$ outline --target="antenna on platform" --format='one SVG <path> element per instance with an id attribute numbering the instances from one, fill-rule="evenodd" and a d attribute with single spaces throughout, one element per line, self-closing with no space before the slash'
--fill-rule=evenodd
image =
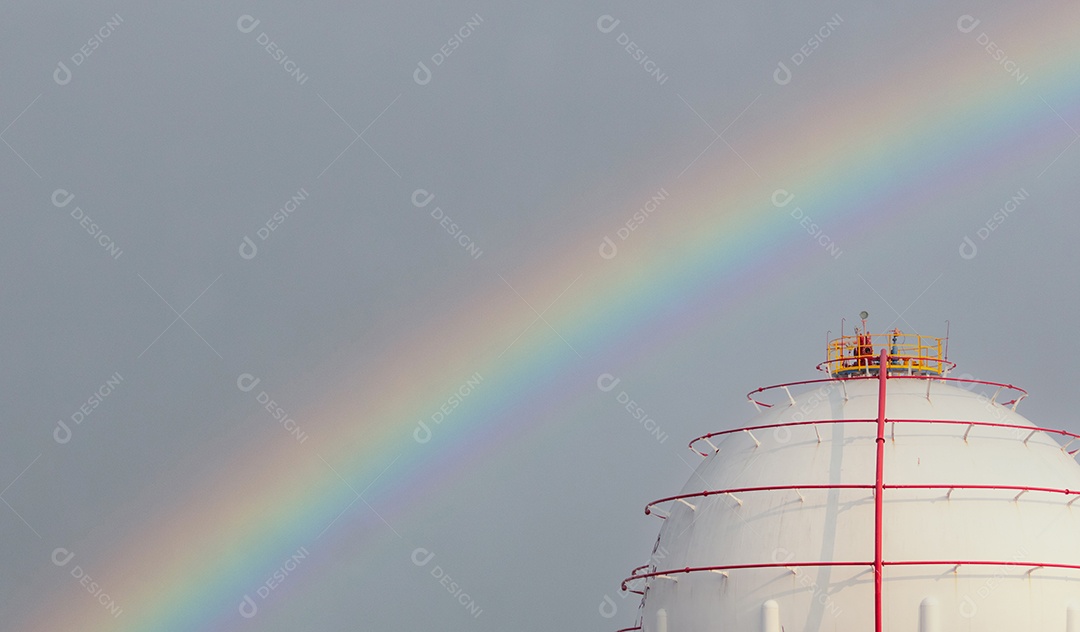
<path id="1" fill-rule="evenodd" d="M 946 332 L 945 343 L 944 358 L 947 359 L 948 357 L 948 347 L 950 331 L 951 323 L 950 325 L 950 320 L 946 320 L 946 324 L 947 328 Z"/>

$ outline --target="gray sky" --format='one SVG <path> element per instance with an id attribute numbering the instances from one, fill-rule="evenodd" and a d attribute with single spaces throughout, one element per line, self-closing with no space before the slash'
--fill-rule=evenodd
<path id="1" fill-rule="evenodd" d="M 866 308 L 876 323 L 941 336 L 951 320 L 950 352 L 963 373 L 1020 384 L 1033 392 L 1020 411 L 1042 425 L 1080 430 L 1071 413 L 1070 365 L 1080 346 L 1068 332 L 1076 307 L 1076 213 L 1080 92 L 1060 73 L 1073 51 L 1060 29 L 1077 15 L 1063 3 L 906 3 L 903 9 L 844 2 L 699 3 L 675 8 L 648 3 L 404 3 L 386 7 L 245 2 L 176 7 L 93 1 L 80 3 L 8 3 L 0 21 L 0 183 L 5 194 L 0 250 L 0 393 L 0 620 L 34 631 L 75 612 L 94 630 L 141 623 L 188 630 L 176 617 L 160 622 L 128 569 L 147 569 L 146 583 L 163 582 L 136 543 L 160 541 L 177 511 L 215 490 L 258 484 L 228 479 L 264 445 L 287 450 L 291 439 L 252 399 L 265 387 L 323 447 L 345 432 L 327 407 L 367 420 L 379 399 L 368 391 L 421 340 L 450 341 L 491 327 L 470 356 L 434 350 L 416 373 L 466 377 L 524 330 L 520 353 L 567 355 L 554 376 L 501 403 L 491 446 L 470 432 L 456 445 L 409 446 L 413 423 L 387 422 L 401 437 L 367 456 L 380 468 L 398 457 L 433 463 L 422 481 L 399 475 L 371 505 L 352 505 L 332 539 L 300 538 L 310 555 L 249 620 L 236 612 L 243 588 L 192 629 L 255 630 L 443 629 L 476 630 L 616 629 L 634 624 L 637 600 L 618 596 L 618 582 L 648 556 L 660 522 L 641 514 L 646 502 L 681 489 L 695 461 L 684 444 L 701 433 L 740 425 L 752 415 L 743 394 L 759 385 L 813 377 L 828 332 Z M 581 307 L 597 324 L 567 341 L 582 352 L 575 357 L 520 303 L 589 305 L 585 288 L 625 282 L 632 262 L 655 262 L 635 273 L 648 293 L 652 271 L 687 254 L 697 221 L 712 231 L 726 214 L 759 228 L 727 244 L 732 259 L 662 304 L 631 314 Z M 895 143 L 895 162 L 879 156 L 847 196 L 830 192 L 831 163 L 875 142 Z M 671 195 L 608 263 L 595 249 L 661 187 Z M 483 254 L 475 259 L 414 198 L 424 189 Z M 820 226 L 812 235 L 791 212 L 769 204 L 773 191 L 805 183 L 796 202 Z M 115 619 L 69 571 L 76 562 L 92 573 L 124 612 Z M 431 573 L 437 562 L 483 610 L 475 617 Z M 668 438 L 651 437 L 615 399 L 624 390 Z M 983 32 L 1030 78 L 1022 84 L 977 39 Z M 295 195 L 300 203 L 264 239 L 257 231 Z M 112 379 L 118 384 L 75 425 L 71 417 Z M 513 390 L 497 370 L 475 401 Z M 1026 198 L 1000 222 L 992 218 L 1021 189 Z M 594 386 L 602 372 L 622 379 L 613 393 Z M 574 332 L 575 312 L 555 310 L 558 327 Z M 262 380 L 251 394 L 236 388 L 242 372 Z M 416 547 L 436 553 L 426 567 L 409 562 Z M 59 547 L 77 555 L 66 567 L 50 561 Z M 966 235 L 978 249 L 969 259 L 958 250 Z M 980 22 L 969 34 L 957 27 L 966 14 Z M 600 614 L 606 595 L 618 606 L 611 619 Z M 245 235 L 258 250 L 252 259 L 240 255 Z M 72 437 L 57 442 L 58 422 L 66 420 Z M 821 244 L 821 233 L 843 253 L 836 259 Z M 790 81 L 777 81 L 778 62 L 792 70 Z M 174 555 L 198 556 L 179 539 Z M 583 286 L 557 297 L 577 277 Z"/>

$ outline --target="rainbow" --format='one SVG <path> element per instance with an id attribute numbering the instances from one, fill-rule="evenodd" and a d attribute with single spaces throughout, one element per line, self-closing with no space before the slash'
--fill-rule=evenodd
<path id="1" fill-rule="evenodd" d="M 567 398 L 595 388 L 596 373 L 583 370 L 578 358 L 606 351 L 649 327 L 685 331 L 746 289 L 746 278 L 762 284 L 784 280 L 800 262 L 782 247 L 809 237 L 773 199 L 780 188 L 832 229 L 839 245 L 908 212 L 913 201 L 944 201 L 966 195 L 988 180 L 1011 174 L 1020 182 L 1034 181 L 1073 134 L 1062 120 L 1080 115 L 1080 42 L 1073 33 L 1080 9 L 1063 3 L 1010 33 L 1010 55 L 1024 63 L 1031 80 L 1019 86 L 975 40 L 979 32 L 957 33 L 952 54 L 929 50 L 909 58 L 906 70 L 881 74 L 880 84 L 833 95 L 788 123 L 757 121 L 750 111 L 731 141 L 760 178 L 736 161 L 724 178 L 712 175 L 695 184 L 676 176 L 685 159 L 657 178 L 671 197 L 607 260 L 597 250 L 660 186 L 637 188 L 582 237 L 574 258 L 540 262 L 524 277 L 506 280 L 539 300 L 538 311 L 557 298 L 540 321 L 524 300 L 504 285 L 395 345 L 399 351 L 357 392 L 346 382 L 335 386 L 331 404 L 303 415 L 314 420 L 309 446 L 269 432 L 224 471 L 209 472 L 188 498 L 177 499 L 175 513 L 151 517 L 132 531 L 135 541 L 115 550 L 113 566 L 96 574 L 125 612 L 114 620 L 92 598 L 49 600 L 21 629 L 159 631 L 231 629 L 243 622 L 237 608 L 246 594 L 262 607 L 290 597 L 289 581 L 261 602 L 254 591 L 303 546 L 312 552 L 363 531 L 371 538 L 392 538 L 393 519 L 435 489 L 432 472 L 446 472 L 529 430 L 530 423 Z M 447 416 L 446 424 L 431 426 L 431 441 L 420 445 L 415 438 L 419 420 L 428 419 L 473 374 L 483 379 Z M 634 345 L 623 354 L 629 360 L 645 351 Z M 730 158 L 719 143 L 710 151 Z"/>

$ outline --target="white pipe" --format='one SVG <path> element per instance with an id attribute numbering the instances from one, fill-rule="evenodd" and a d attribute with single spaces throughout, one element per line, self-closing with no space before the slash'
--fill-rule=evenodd
<path id="1" fill-rule="evenodd" d="M 779 606 L 777 602 L 773 600 L 767 600 L 762 606 L 762 632 L 781 632 L 780 618 L 779 611 Z"/>
<path id="2" fill-rule="evenodd" d="M 666 632 L 668 631 L 666 610 L 662 608 L 656 611 L 656 632 Z"/>
<path id="3" fill-rule="evenodd" d="M 940 604 L 938 600 L 932 597 L 927 597 L 921 602 L 919 612 L 919 632 L 942 632 L 940 617 Z"/>
<path id="4" fill-rule="evenodd" d="M 1066 624 L 1066 632 L 1080 632 L 1080 607 L 1074 604 L 1070 604 L 1067 609 Z"/>

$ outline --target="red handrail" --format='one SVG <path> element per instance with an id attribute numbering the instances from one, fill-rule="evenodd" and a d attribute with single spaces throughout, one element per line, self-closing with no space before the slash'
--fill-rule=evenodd
<path id="1" fill-rule="evenodd" d="M 773 405 L 754 399 L 753 395 L 769 391 L 787 387 L 836 382 L 840 383 L 859 380 L 874 380 L 878 379 L 877 375 L 858 375 L 847 377 L 834 377 L 781 383 L 758 388 L 747 393 L 747 400 L 760 406 L 771 407 Z M 980 380 L 932 375 L 900 375 L 890 374 L 887 378 L 895 379 L 936 380 L 946 382 L 953 382 L 982 385 L 1008 389 L 1016 391 L 1024 396 L 1029 395 L 1025 389 L 1009 384 Z"/>
<path id="2" fill-rule="evenodd" d="M 937 424 L 1006 428 L 1061 435 L 1069 437 L 1074 440 L 1080 439 L 1080 434 L 1074 433 L 1060 429 L 1004 423 L 961 420 L 929 419 L 886 419 L 886 423 Z M 853 419 L 815 420 L 759 425 L 714 432 L 700 436 L 692 440 L 688 445 L 691 450 L 704 457 L 710 456 L 694 447 L 695 443 L 719 436 L 750 431 L 819 424 L 824 425 L 846 423 L 874 423 L 877 419 L 860 418 Z"/>
<path id="3" fill-rule="evenodd" d="M 747 487 L 718 490 L 705 490 L 698 492 L 681 494 L 654 500 L 645 506 L 645 515 L 652 515 L 655 507 L 660 504 L 692 498 L 706 498 L 710 496 L 765 491 L 807 490 L 824 489 L 875 489 L 875 485 L 867 484 L 818 484 L 792 485 L 783 485 Z M 1065 495 L 1074 495 L 1080 497 L 1080 490 L 1050 487 L 1015 485 L 961 484 L 884 484 L 882 489 L 938 489 L 961 490 L 992 490 L 1055 493 Z M 644 565 L 633 570 L 633 574 L 649 565 Z"/>
<path id="4" fill-rule="evenodd" d="M 729 565 L 698 567 L 689 567 L 659 571 L 655 571 L 645 574 L 625 578 L 622 583 L 622 590 L 627 591 L 627 582 L 640 579 L 647 579 L 658 576 L 665 575 L 683 574 L 695 572 L 736 570 L 767 568 L 811 567 L 832 566 L 871 566 L 873 562 L 838 561 L 828 562 L 774 563 L 764 563 Z"/>
<path id="5" fill-rule="evenodd" d="M 744 564 L 694 567 L 686 567 L 679 569 L 660 570 L 624 579 L 621 586 L 623 591 L 628 591 L 627 583 L 635 580 L 648 579 L 653 577 L 702 572 L 770 568 L 827 567 L 846 567 L 865 566 L 872 570 L 874 566 L 874 561 L 839 561 L 825 562 L 815 561 L 813 562 L 791 562 Z M 1046 562 L 1020 561 L 964 560 L 882 560 L 882 566 L 1007 566 L 1030 567 L 1036 569 L 1041 567 L 1080 570 L 1080 565 Z"/>
<path id="6" fill-rule="evenodd" d="M 967 560 L 903 560 L 901 561 L 886 561 L 884 565 L 893 566 L 933 566 L 937 565 L 960 566 L 1007 566 L 1030 567 L 1034 570 L 1040 568 L 1056 568 L 1080 570 L 1080 565 L 1049 562 L 1011 561 Z"/>
<path id="7" fill-rule="evenodd" d="M 646 504 L 645 515 L 651 515 L 653 507 L 662 503 L 681 500 L 689 498 L 702 497 L 749 492 L 815 489 L 872 489 L 873 485 L 842 484 L 844 485 L 812 484 L 808 485 L 787 485 L 734 488 L 722 490 L 708 490 L 700 492 L 681 494 L 656 500 Z"/>
<path id="8" fill-rule="evenodd" d="M 851 379 L 865 379 L 865 376 L 848 378 L 823 378 L 811 380 L 806 380 L 783 383 L 760 387 L 747 393 L 747 399 L 752 402 L 758 405 L 772 408 L 772 404 L 756 401 L 752 396 L 757 393 L 761 393 L 770 390 L 794 386 L 800 386 L 808 384 L 813 384 L 835 382 L 839 382 Z"/>
<path id="9" fill-rule="evenodd" d="M 762 430 L 773 429 L 783 427 L 794 427 L 806 425 L 844 423 L 866 423 L 876 421 L 873 419 L 843 419 L 815 420 L 768 424 L 745 427 L 709 433 L 698 437 L 692 440 L 688 445 L 689 448 L 702 456 L 708 456 L 708 454 L 701 452 L 694 447 L 695 443 L 720 436 L 742 432 L 751 432 L 757 430 Z"/>

